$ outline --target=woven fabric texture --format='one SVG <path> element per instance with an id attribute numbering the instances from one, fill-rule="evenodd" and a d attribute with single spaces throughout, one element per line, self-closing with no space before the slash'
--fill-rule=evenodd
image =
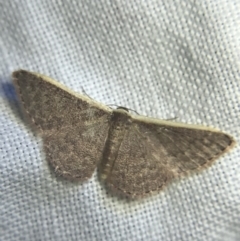
<path id="1" fill-rule="evenodd" d="M 113 104 L 130 108 L 143 115 L 165 119 L 177 117 L 177 121 L 215 127 L 232 135 L 240 144 L 240 69 L 240 2 L 236 0 L 199 1 L 115 0 L 81 1 L 73 0 L 47 1 L 43 0 L 8 1 L 0 0 L 0 160 L 0 240 L 83 240 L 87 241 L 102 240 L 106 241 L 135 240 L 164 241 L 185 240 L 240 240 L 240 149 L 238 145 L 228 154 L 221 158 L 210 168 L 199 174 L 174 182 L 162 192 L 139 201 L 128 202 L 108 193 L 99 181 L 95 171 L 93 177 L 84 183 L 75 183 L 57 178 L 45 159 L 41 139 L 24 121 L 10 76 L 13 71 L 20 68 L 42 73 L 52 77 L 78 93 L 83 89 L 92 98 L 106 104 Z"/>

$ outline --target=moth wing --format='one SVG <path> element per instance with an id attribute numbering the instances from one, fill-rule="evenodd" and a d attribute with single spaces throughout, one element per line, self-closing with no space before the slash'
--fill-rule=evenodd
<path id="1" fill-rule="evenodd" d="M 85 96 L 75 94 L 62 85 L 46 76 L 22 70 L 13 72 L 13 77 L 16 89 L 24 110 L 30 121 L 40 131 L 43 138 L 44 147 L 47 159 L 52 165 L 57 173 L 67 178 L 85 180 L 91 176 L 99 160 L 101 160 L 105 142 L 108 133 L 110 116 L 111 112 L 109 108 L 98 103 Z"/>
<path id="2" fill-rule="evenodd" d="M 200 170 L 213 163 L 213 161 L 234 146 L 234 140 L 228 135 L 210 128 L 206 128 L 193 125 L 187 125 L 166 121 L 157 120 L 144 117 L 135 117 L 120 146 L 117 157 L 111 171 L 106 179 L 107 186 L 116 191 L 131 198 L 144 196 L 152 192 L 159 191 L 172 180 L 177 177 L 183 176 L 189 173 Z"/>

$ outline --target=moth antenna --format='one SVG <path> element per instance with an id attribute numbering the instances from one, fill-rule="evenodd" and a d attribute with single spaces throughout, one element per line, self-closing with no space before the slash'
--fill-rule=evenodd
<path id="1" fill-rule="evenodd" d="M 85 95 L 91 99 L 93 100 L 86 92 L 84 88 L 83 87 L 82 85 L 81 87 L 82 91 L 84 95 Z"/>
<path id="2" fill-rule="evenodd" d="M 166 119 L 166 121 L 170 121 L 178 119 L 178 117 L 177 116 L 170 118 Z"/>

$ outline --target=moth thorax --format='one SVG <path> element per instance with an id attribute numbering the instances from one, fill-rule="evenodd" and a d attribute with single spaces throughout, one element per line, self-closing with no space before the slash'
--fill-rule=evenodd
<path id="1" fill-rule="evenodd" d="M 132 122 L 131 117 L 131 116 L 128 111 L 122 108 L 117 109 L 113 110 L 112 117 L 112 122 L 116 129 L 117 128 L 122 126 L 126 126 L 128 125 Z"/>

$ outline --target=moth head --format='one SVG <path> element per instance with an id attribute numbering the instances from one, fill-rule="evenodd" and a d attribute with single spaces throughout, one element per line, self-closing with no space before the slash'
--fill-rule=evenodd
<path id="1" fill-rule="evenodd" d="M 138 116 L 139 115 L 138 112 L 137 112 L 134 110 L 126 107 L 118 106 L 116 110 L 115 108 L 115 112 L 122 113 L 129 115 L 130 115 L 130 111 L 131 111 L 135 112 Z"/>
<path id="2" fill-rule="evenodd" d="M 129 110 L 129 109 L 125 107 L 120 106 L 118 107 L 117 108 L 113 110 L 114 115 L 127 116 L 129 116 L 130 115 Z"/>
<path id="3" fill-rule="evenodd" d="M 126 107 L 119 106 L 118 105 L 117 110 L 119 110 L 123 112 L 129 112 L 129 109 Z"/>

